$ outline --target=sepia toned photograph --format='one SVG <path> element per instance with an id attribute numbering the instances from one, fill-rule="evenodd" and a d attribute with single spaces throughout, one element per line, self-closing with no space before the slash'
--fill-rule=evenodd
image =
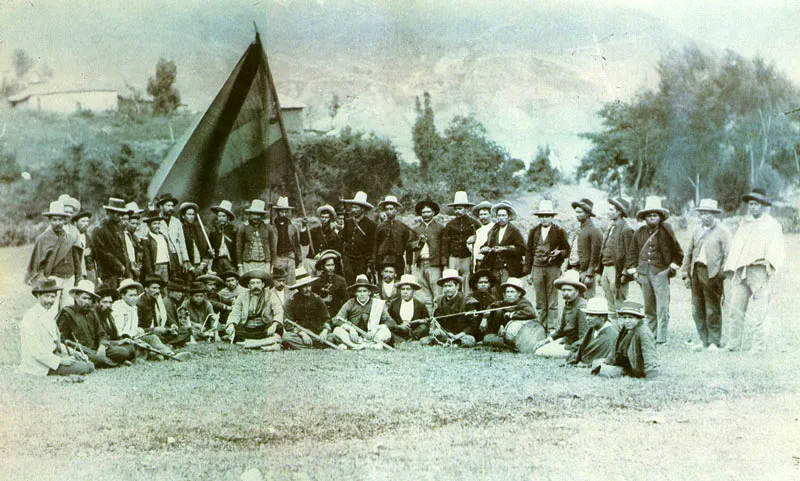
<path id="1" fill-rule="evenodd" d="M 800 262 L 791 255 L 800 238 L 800 0 L 584 0 L 224 0 L 0 0 L 0 479 L 5 480 L 654 480 L 800 480 L 800 383 L 793 360 L 800 347 Z"/>

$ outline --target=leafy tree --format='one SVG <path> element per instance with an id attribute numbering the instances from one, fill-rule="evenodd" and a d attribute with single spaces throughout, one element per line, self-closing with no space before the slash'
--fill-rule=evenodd
<path id="1" fill-rule="evenodd" d="M 146 90 L 154 98 L 153 113 L 161 115 L 168 115 L 175 111 L 180 104 L 181 99 L 179 91 L 173 86 L 176 80 L 177 74 L 177 67 L 174 61 L 160 58 L 156 66 L 156 72 L 155 77 L 149 78 Z"/>
<path id="2" fill-rule="evenodd" d="M 412 136 L 414 147 L 414 151 L 419 161 L 419 170 L 422 181 L 428 181 L 430 168 L 441 158 L 443 140 L 436 129 L 433 110 L 431 106 L 431 96 L 428 92 L 424 92 L 422 104 L 418 95 L 415 100 L 416 121 L 412 129 Z"/>
<path id="3" fill-rule="evenodd" d="M 561 175 L 559 171 L 551 165 L 550 157 L 552 152 L 549 145 L 544 146 L 538 146 L 536 155 L 529 165 L 526 174 L 526 179 L 530 186 L 534 188 L 540 188 L 551 187 L 558 183 L 561 179 Z"/>

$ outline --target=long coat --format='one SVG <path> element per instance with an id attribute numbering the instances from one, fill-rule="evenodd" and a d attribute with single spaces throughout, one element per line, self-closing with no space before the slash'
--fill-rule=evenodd
<path id="1" fill-rule="evenodd" d="M 429 328 L 426 322 L 415 326 L 410 330 L 402 328 L 403 321 L 400 315 L 400 310 L 402 303 L 402 299 L 398 297 L 388 303 L 388 313 L 392 320 L 387 326 L 391 332 L 405 339 L 412 337 L 415 339 L 419 339 L 427 335 Z M 413 297 L 413 313 L 410 322 L 427 320 L 430 315 L 427 307 L 422 302 Z"/>
<path id="2" fill-rule="evenodd" d="M 47 278 L 51 276 L 57 266 L 63 263 L 71 263 L 73 267 L 73 274 L 80 263 L 82 252 L 75 245 L 75 238 L 65 231 L 60 235 L 53 232 L 52 227 L 48 227 L 44 232 L 37 237 L 25 276 L 25 282 L 32 285 L 37 278 Z"/>
<path id="3" fill-rule="evenodd" d="M 525 250 L 525 242 L 521 233 L 517 227 L 509 222 L 502 239 L 498 239 L 499 233 L 501 226 L 496 223 L 489 232 L 487 243 L 486 245 L 490 247 L 511 247 L 511 249 L 497 253 L 492 253 L 485 257 L 484 265 L 492 269 L 500 269 L 504 268 L 508 270 L 510 276 L 515 277 L 522 277 L 523 267 L 522 261 Z"/>
<path id="4" fill-rule="evenodd" d="M 124 241 L 124 235 L 122 227 L 118 222 L 112 222 L 107 217 L 93 233 L 94 254 L 98 270 L 98 276 L 103 279 L 108 280 L 114 278 L 122 278 L 131 276 L 131 267 L 129 258 L 128 258 Z"/>

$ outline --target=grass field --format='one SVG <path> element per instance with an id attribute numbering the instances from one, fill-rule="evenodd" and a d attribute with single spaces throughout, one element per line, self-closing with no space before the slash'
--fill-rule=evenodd
<path id="1" fill-rule="evenodd" d="M 34 301 L 20 280 L 30 248 L 0 249 L 0 355 L 0 479 L 91 479 L 239 479 L 247 469 L 258 469 L 264 479 L 584 479 L 800 479 L 800 381 L 795 370 L 800 332 L 795 320 L 798 262 L 792 258 L 776 280 L 771 306 L 775 351 L 764 355 L 692 353 L 684 341 L 695 338 L 686 289 L 673 282 L 671 341 L 662 351 L 663 376 L 653 381 L 596 379 L 583 369 L 561 367 L 558 362 L 501 352 L 404 346 L 396 352 L 242 352 L 232 345 L 195 345 L 196 358 L 183 363 L 157 362 L 95 373 L 79 383 L 52 378 L 33 379 L 16 372 L 19 315 Z M 800 237 L 790 237 L 788 253 L 800 247 Z"/>

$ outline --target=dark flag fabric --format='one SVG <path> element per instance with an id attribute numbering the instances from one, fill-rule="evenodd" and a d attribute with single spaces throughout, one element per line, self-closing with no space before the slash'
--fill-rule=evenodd
<path id="1" fill-rule="evenodd" d="M 167 191 L 182 201 L 195 201 L 203 208 L 223 199 L 234 200 L 246 200 L 257 198 L 272 185 L 290 185 L 289 176 L 293 174 L 291 152 L 285 136 L 275 87 L 273 83 L 265 52 L 258 35 L 238 62 L 214 100 L 204 113 L 170 151 L 150 182 L 148 193 L 151 199 Z"/>

